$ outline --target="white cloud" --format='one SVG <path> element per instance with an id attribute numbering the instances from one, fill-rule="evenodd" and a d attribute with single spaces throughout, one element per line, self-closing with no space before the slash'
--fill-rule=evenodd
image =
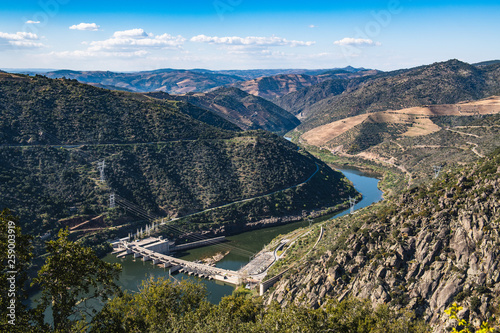
<path id="1" fill-rule="evenodd" d="M 79 58 L 77 59 L 94 58 L 142 58 L 149 54 L 149 52 L 144 50 L 140 50 L 132 52 L 102 52 L 100 53 L 87 50 L 77 50 L 73 51 L 52 52 L 47 55 L 52 56 L 56 56 L 62 58 L 68 58 L 72 59 Z"/>
<path id="2" fill-rule="evenodd" d="M 28 24 L 39 24 L 42 22 L 38 21 L 29 20 L 24 23 Z"/>
<path id="3" fill-rule="evenodd" d="M 381 42 L 374 42 L 374 41 L 370 39 L 354 38 L 347 37 L 340 40 L 334 42 L 335 45 L 346 46 L 381 46 Z"/>
<path id="4" fill-rule="evenodd" d="M 130 29 L 132 30 L 120 31 L 115 32 L 112 37 L 106 40 L 90 42 L 89 51 L 99 52 L 100 51 L 111 51 L 132 52 L 146 48 L 154 48 L 158 49 L 165 48 L 177 48 L 182 46 L 186 39 L 181 36 L 173 36 L 168 34 L 156 35 L 151 33 L 147 33 L 142 29 Z"/>
<path id="5" fill-rule="evenodd" d="M 317 28 L 317 26 L 312 24 L 308 26 L 310 27 L 308 28 Z"/>
<path id="6" fill-rule="evenodd" d="M 39 38 L 37 34 L 25 32 L 9 33 L 0 32 L 0 50 L 6 46 L 9 48 L 15 47 L 20 48 L 38 48 L 43 46 L 43 43 L 38 42 Z"/>
<path id="7" fill-rule="evenodd" d="M 83 50 L 72 50 L 60 52 L 53 52 L 48 55 L 60 57 L 61 58 L 74 59 L 90 59 L 88 58 L 96 59 L 101 58 L 105 59 L 114 58 L 148 58 L 155 51 L 160 51 L 166 49 L 180 49 L 186 39 L 181 36 L 172 36 L 168 34 L 156 35 L 146 32 L 142 29 L 130 29 L 132 30 L 118 31 L 114 32 L 110 38 L 104 40 L 83 42 L 82 44 L 88 46 Z"/>
<path id="8" fill-rule="evenodd" d="M 150 37 L 154 36 L 150 33 L 151 34 L 146 33 L 143 29 L 129 29 L 131 30 L 119 31 L 118 31 L 113 34 L 113 38 L 118 38 L 116 39 L 123 38 L 141 38 Z"/>
<path id="9" fill-rule="evenodd" d="M 203 35 L 196 35 L 189 40 L 192 42 L 197 42 L 221 45 L 232 46 L 260 47 L 281 46 L 288 46 L 292 47 L 301 46 L 310 46 L 316 43 L 312 41 L 304 41 L 288 40 L 284 38 L 274 36 L 270 37 L 255 37 L 251 36 L 247 37 L 239 37 L 235 36 L 231 37 L 214 37 Z"/>
<path id="10" fill-rule="evenodd" d="M 81 24 L 69 26 L 71 27 L 68 28 L 72 30 L 91 31 L 98 31 L 100 28 L 100 26 L 95 23 L 79 23 Z"/>

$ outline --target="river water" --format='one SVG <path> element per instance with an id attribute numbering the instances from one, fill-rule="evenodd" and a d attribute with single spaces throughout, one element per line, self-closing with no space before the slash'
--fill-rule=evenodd
<path id="1" fill-rule="evenodd" d="M 193 249 L 181 254 L 181 259 L 195 260 L 230 250 L 230 253 L 217 263 L 217 267 L 236 270 L 248 263 L 252 254 L 258 252 L 273 239 L 279 235 L 288 233 L 298 228 L 307 226 L 309 222 L 295 222 L 295 223 L 246 232 L 236 235 L 227 237 L 228 242 L 222 244 Z M 103 259 L 111 263 L 120 263 L 123 269 L 120 278 L 119 283 L 122 288 L 134 292 L 138 291 L 142 280 L 152 277 L 169 277 L 168 269 L 159 268 L 148 262 L 143 262 L 140 258 L 135 260 L 130 256 L 119 259 L 110 254 Z M 378 188 L 379 179 L 354 169 L 339 169 L 348 179 L 352 181 L 356 189 L 363 195 L 363 199 L 354 206 L 356 210 L 370 205 L 382 199 L 382 192 Z M 223 296 L 230 295 L 235 287 L 218 282 L 211 281 L 181 274 L 175 275 L 175 279 L 186 279 L 198 281 L 204 284 L 207 288 L 209 301 L 217 304 Z M 317 222 L 342 216 L 348 214 L 350 210 L 346 210 L 340 213 L 324 216 L 315 220 Z"/>

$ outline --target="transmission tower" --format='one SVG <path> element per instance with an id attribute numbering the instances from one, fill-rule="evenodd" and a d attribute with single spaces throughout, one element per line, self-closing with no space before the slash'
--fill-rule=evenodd
<path id="1" fill-rule="evenodd" d="M 111 195 L 110 193 L 110 198 L 109 200 L 110 204 L 110 208 L 115 208 L 116 206 L 115 199 L 115 195 L 113 192 Z"/>
<path id="2" fill-rule="evenodd" d="M 440 165 L 435 165 L 433 166 L 434 170 L 434 179 L 438 178 L 439 175 L 442 168 L 442 166 Z"/>
<path id="3" fill-rule="evenodd" d="M 104 167 L 105 169 L 105 161 L 103 160 L 102 162 L 98 162 L 98 166 L 97 167 L 100 173 L 100 180 L 101 182 L 105 182 Z"/>
<path id="4" fill-rule="evenodd" d="M 357 201 L 353 198 L 349 197 L 350 207 L 350 214 L 353 214 L 354 212 L 354 206 L 356 202 Z"/>

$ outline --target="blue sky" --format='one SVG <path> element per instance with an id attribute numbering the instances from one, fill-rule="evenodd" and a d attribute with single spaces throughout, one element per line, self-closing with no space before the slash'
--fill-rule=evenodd
<path id="1" fill-rule="evenodd" d="M 427 1 L 405 0 L 370 1 L 270 1 L 254 0 L 158 1 L 56 0 L 22 1 L 0 3 L 0 68 L 49 68 L 60 69 L 130 71 L 166 68 L 248 69 L 257 68 L 331 68 L 348 66 L 377 68 L 384 70 L 411 67 L 454 58 L 469 62 L 475 62 L 500 58 L 499 22 L 500 4 L 496 1 Z"/>

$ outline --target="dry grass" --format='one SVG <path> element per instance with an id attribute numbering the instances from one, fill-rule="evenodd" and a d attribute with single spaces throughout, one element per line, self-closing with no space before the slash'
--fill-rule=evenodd
<path id="1" fill-rule="evenodd" d="M 493 96 L 482 100 L 450 104 L 415 107 L 398 110 L 390 110 L 360 115 L 348 118 L 317 127 L 303 134 L 301 137 L 308 144 L 320 147 L 324 146 L 331 140 L 364 122 L 401 124 L 405 123 L 412 126 L 402 135 L 411 137 L 427 135 L 438 131 L 442 128 L 431 121 L 430 117 L 435 116 L 465 116 L 495 114 L 500 113 L 500 96 Z"/>

